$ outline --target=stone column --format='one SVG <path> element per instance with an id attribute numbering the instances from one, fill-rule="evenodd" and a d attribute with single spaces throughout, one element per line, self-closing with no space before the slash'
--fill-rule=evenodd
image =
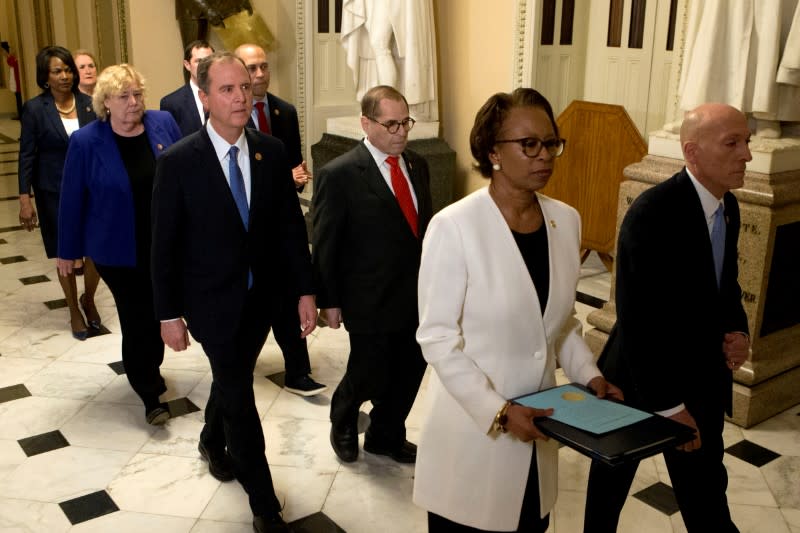
<path id="1" fill-rule="evenodd" d="M 750 147 L 754 158 L 748 165 L 744 187 L 734 191 L 741 208 L 741 229 L 739 241 L 739 278 L 744 308 L 747 313 L 753 352 L 746 364 L 734 374 L 733 422 L 747 428 L 800 402 L 800 276 L 800 139 L 790 138 L 763 140 L 755 137 Z M 650 136 L 649 153 L 641 162 L 628 166 L 623 173 L 628 180 L 621 183 L 618 201 L 617 232 L 628 207 L 639 194 L 653 185 L 669 178 L 684 166 L 677 135 L 658 131 Z M 594 328 L 586 333 L 586 339 L 593 351 L 599 354 L 616 319 L 614 296 L 615 278 L 613 273 L 610 300 L 603 308 L 589 315 L 588 321 Z"/>

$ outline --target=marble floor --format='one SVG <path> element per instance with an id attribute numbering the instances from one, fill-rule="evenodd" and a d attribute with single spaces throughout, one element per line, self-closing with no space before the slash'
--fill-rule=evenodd
<path id="1" fill-rule="evenodd" d="M 121 373 L 119 324 L 111 296 L 102 283 L 96 300 L 107 331 L 80 343 L 70 336 L 67 313 L 52 261 L 45 258 L 39 235 L 18 229 L 17 158 L 19 123 L 0 117 L 0 532 L 139 532 L 245 533 L 252 530 L 246 495 L 237 483 L 221 483 L 210 476 L 196 449 L 211 378 L 207 361 L 197 343 L 181 354 L 168 351 L 162 369 L 170 391 L 161 399 L 168 401 L 173 418 L 161 429 L 146 425 L 142 406 Z M 255 378 L 256 398 L 267 440 L 266 452 L 286 517 L 299 532 L 406 533 L 427 531 L 425 513 L 411 503 L 414 467 L 362 452 L 356 464 L 340 464 L 328 444 L 330 391 L 306 400 L 281 388 L 283 363 L 278 347 L 270 338 L 258 362 Z M 747 430 L 725 424 L 726 464 L 730 476 L 729 499 L 734 520 L 742 532 L 800 533 L 800 405 Z M 663 460 L 659 457 L 643 461 L 621 518 L 620 531 L 626 533 L 686 531 L 674 502 Z M 558 503 L 551 517 L 550 533 L 581 532 L 588 460 L 569 449 L 561 448 Z M 314 378 L 334 388 L 344 371 L 348 352 L 347 333 L 326 328 L 316 330 L 309 341 Z M 580 286 L 578 310 L 582 319 L 609 296 L 610 277 L 594 256 L 586 264 Z M 410 439 L 415 441 L 422 421 L 425 382 L 408 421 Z"/>

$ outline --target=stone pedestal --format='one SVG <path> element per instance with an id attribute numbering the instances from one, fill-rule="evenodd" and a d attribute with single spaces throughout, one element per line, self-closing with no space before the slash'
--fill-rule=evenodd
<path id="1" fill-rule="evenodd" d="M 753 160 L 748 166 L 744 187 L 734 192 L 740 204 L 741 216 L 741 229 L 739 241 L 739 281 L 743 292 L 742 297 L 750 329 L 753 354 L 744 366 L 734 374 L 733 422 L 744 427 L 749 427 L 800 402 L 800 256 L 800 139 L 759 140 L 755 138 L 751 145 Z M 650 141 L 650 155 L 625 169 L 626 181 L 621 184 L 618 202 L 617 232 L 628 207 L 641 192 L 673 175 L 683 167 L 677 136 L 657 133 Z M 595 353 L 599 354 L 616 319 L 614 296 L 615 280 L 614 276 L 609 301 L 603 308 L 589 315 L 588 321 L 594 328 L 586 333 L 586 341 Z"/>

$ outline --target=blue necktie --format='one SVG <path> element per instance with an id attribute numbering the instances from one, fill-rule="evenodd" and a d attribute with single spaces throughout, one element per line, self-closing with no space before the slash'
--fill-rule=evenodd
<path id="1" fill-rule="evenodd" d="M 231 146 L 229 150 L 229 168 L 230 188 L 244 226 L 247 231 L 249 228 L 249 209 L 243 175 L 237 161 L 237 157 L 239 150 L 237 146 Z M 248 269 L 248 289 L 252 288 L 253 282 L 252 270 Z"/>
<path id="2" fill-rule="evenodd" d="M 717 284 L 719 288 L 722 270 L 725 245 L 726 231 L 726 227 L 724 215 L 724 207 L 721 203 L 716 211 L 715 210 L 711 234 L 711 241 Z"/>

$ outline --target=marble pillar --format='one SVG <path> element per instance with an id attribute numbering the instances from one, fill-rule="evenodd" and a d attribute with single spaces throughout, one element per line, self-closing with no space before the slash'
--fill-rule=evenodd
<path id="1" fill-rule="evenodd" d="M 800 402 L 800 139 L 786 138 L 770 140 L 754 138 L 751 144 L 753 159 L 748 165 L 744 187 L 734 191 L 741 208 L 741 229 L 739 243 L 739 281 L 743 292 L 742 297 L 751 333 L 752 355 L 745 365 L 734 374 L 734 393 L 732 422 L 747 428 Z M 618 200 L 617 231 L 628 208 L 639 194 L 653 185 L 669 178 L 684 166 L 677 135 L 659 131 L 650 137 L 649 154 L 641 162 L 630 165 L 623 171 L 627 180 L 621 184 Z M 614 296 L 615 280 L 613 275 L 609 302 L 601 309 L 589 315 L 588 321 L 594 328 L 586 332 L 586 339 L 595 354 L 599 354 L 616 319 Z"/>

